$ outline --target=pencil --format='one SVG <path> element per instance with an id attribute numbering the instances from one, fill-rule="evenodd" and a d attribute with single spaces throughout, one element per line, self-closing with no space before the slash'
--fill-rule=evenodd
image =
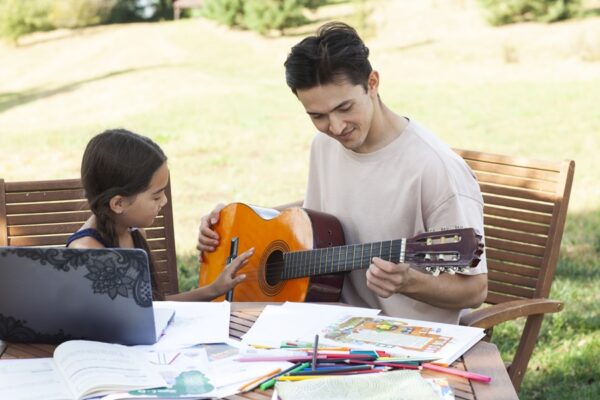
<path id="1" fill-rule="evenodd" d="M 256 386 L 261 382 L 268 378 L 273 376 L 281 371 L 281 367 L 276 369 L 266 374 L 259 377 L 244 385 L 239 388 L 238 391 L 242 392 L 247 391 L 252 389 Z"/>
<path id="2" fill-rule="evenodd" d="M 293 376 L 285 375 L 287 376 L 282 376 L 275 379 L 278 381 L 300 381 L 304 380 L 313 379 L 325 378 L 334 377 L 334 375 L 314 375 L 306 376 L 308 375 L 298 376 Z"/>
<path id="3" fill-rule="evenodd" d="M 482 382 L 486 382 L 486 383 L 491 381 L 491 377 L 485 375 L 477 374 L 472 372 L 464 371 L 459 369 L 442 367 L 441 366 L 429 363 L 423 363 L 422 368 L 449 374 L 463 377 L 468 379 Z"/>
<path id="4" fill-rule="evenodd" d="M 316 335 L 315 336 L 313 350 L 311 366 L 311 369 L 314 371 L 316 368 L 317 359 L 318 355 L 318 344 L 319 338 L 318 334 Z"/>
<path id="5" fill-rule="evenodd" d="M 260 390 L 266 390 L 272 387 L 275 383 L 277 378 L 292 372 L 298 371 L 308 367 L 310 365 L 307 361 L 303 363 L 298 363 L 284 370 L 261 383 L 259 385 Z"/>

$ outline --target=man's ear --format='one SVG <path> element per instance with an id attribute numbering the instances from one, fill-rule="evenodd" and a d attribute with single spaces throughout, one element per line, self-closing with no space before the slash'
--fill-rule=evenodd
<path id="1" fill-rule="evenodd" d="M 367 83 L 368 90 L 369 94 L 376 97 L 378 93 L 378 88 L 380 80 L 379 74 L 378 71 L 374 70 L 370 73 Z"/>
<path id="2" fill-rule="evenodd" d="M 109 204 L 111 211 L 118 215 L 123 214 L 129 204 L 129 200 L 125 197 L 120 195 L 115 195 L 110 199 Z"/>

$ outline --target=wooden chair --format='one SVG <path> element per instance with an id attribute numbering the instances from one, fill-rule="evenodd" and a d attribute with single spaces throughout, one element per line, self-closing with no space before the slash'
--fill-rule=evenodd
<path id="1" fill-rule="evenodd" d="M 485 328 L 490 338 L 495 325 L 525 316 L 526 321 L 516 353 L 508 369 L 514 388 L 518 391 L 539 334 L 544 314 L 558 312 L 564 307 L 562 302 L 548 298 L 557 263 L 574 172 L 574 161 L 548 162 L 456 149 L 457 153 L 465 159 L 477 176 L 484 199 L 484 224 L 488 273 L 488 294 L 485 303 L 491 306 L 478 309 L 462 317 L 460 324 Z"/>
<path id="2" fill-rule="evenodd" d="M 174 18 L 176 20 L 180 18 L 182 9 L 188 8 L 192 8 L 201 7 L 204 5 L 204 0 L 174 0 L 173 2 Z"/>
<path id="3" fill-rule="evenodd" d="M 0 246 L 31 246 L 35 247 L 64 246 L 68 237 L 79 228 L 91 214 L 79 179 L 38 181 L 18 182 L 6 182 L 0 178 Z M 146 230 L 149 245 L 156 264 L 159 290 L 163 295 L 178 293 L 177 266 L 175 248 L 170 184 L 166 189 L 166 195 L 169 201 L 163 208 L 151 227 Z"/>

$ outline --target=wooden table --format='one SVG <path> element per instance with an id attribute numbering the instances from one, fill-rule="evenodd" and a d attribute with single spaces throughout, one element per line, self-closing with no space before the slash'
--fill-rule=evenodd
<path id="1" fill-rule="evenodd" d="M 479 342 L 452 365 L 452 367 L 487 375 L 492 377 L 492 381 L 488 383 L 480 383 L 458 377 L 427 370 L 422 371 L 423 376 L 430 377 L 442 377 L 447 378 L 454 391 L 457 400 L 500 400 L 519 399 L 514 389 L 495 345 L 484 342 Z M 232 303 L 230 325 L 230 337 L 239 339 L 254 323 L 267 303 Z M 0 341 L 0 359 L 30 358 L 41 357 L 51 357 L 55 346 L 51 345 L 9 343 Z M 264 391 L 256 390 L 248 393 L 233 396 L 226 398 L 232 400 L 271 400 L 272 390 Z"/>

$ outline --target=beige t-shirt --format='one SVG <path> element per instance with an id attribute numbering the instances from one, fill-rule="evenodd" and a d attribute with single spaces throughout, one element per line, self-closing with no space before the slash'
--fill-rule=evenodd
<path id="1" fill-rule="evenodd" d="M 338 218 L 343 228 L 347 244 L 368 243 L 410 237 L 428 230 L 459 226 L 474 228 L 483 235 L 483 201 L 476 178 L 464 161 L 432 133 L 414 121 L 410 121 L 402 134 L 387 146 L 372 153 L 357 153 L 345 148 L 337 141 L 319 132 L 312 143 L 308 184 L 304 207 L 332 214 Z M 366 287 L 366 270 L 355 270 L 346 277 L 342 293 L 342 301 L 357 306 L 379 308 L 385 315 L 457 324 L 460 311 L 435 307 L 400 294 L 395 294 L 386 299 L 378 296 Z M 470 269 L 469 274 L 487 273 L 485 256 L 476 268 Z"/>

